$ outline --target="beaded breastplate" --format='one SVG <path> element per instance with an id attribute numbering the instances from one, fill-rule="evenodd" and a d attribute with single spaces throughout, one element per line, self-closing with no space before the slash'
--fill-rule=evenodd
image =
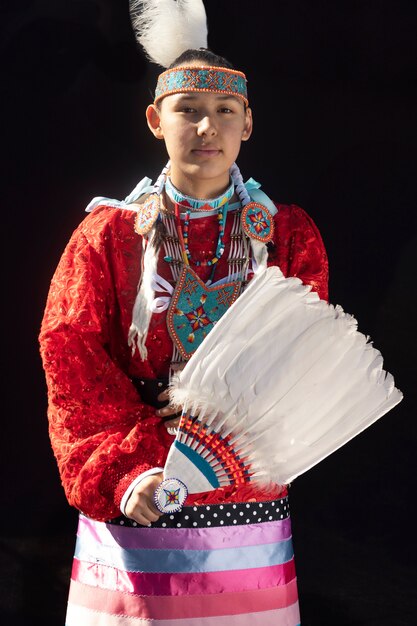
<path id="1" fill-rule="evenodd" d="M 198 347 L 216 323 L 236 299 L 240 291 L 240 283 L 235 281 L 213 286 L 207 286 L 195 273 L 189 266 L 185 266 L 182 270 L 174 291 L 167 314 L 167 325 L 172 340 L 176 346 L 183 359 L 188 360 Z"/>

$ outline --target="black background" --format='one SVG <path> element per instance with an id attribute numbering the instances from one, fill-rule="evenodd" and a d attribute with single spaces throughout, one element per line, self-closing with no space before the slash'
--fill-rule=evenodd
<path id="1" fill-rule="evenodd" d="M 314 219 L 324 238 L 330 260 L 330 301 L 356 316 L 361 331 L 371 336 L 405 397 L 402 403 L 350 443 L 295 481 L 291 489 L 294 539 L 303 625 L 398 626 L 417 623 L 415 587 L 417 581 L 414 503 L 416 491 L 416 296 L 416 156 L 417 120 L 416 75 L 416 2 L 410 0 L 336 1 L 282 0 L 266 2 L 208 0 L 209 46 L 246 72 L 255 122 L 253 138 L 243 147 L 238 161 L 245 179 L 252 175 L 276 201 L 301 204 Z M 46 393 L 37 339 L 49 281 L 71 233 L 84 216 L 84 208 L 95 194 L 123 199 L 143 176 L 156 177 L 166 160 L 162 145 L 154 140 L 145 125 L 144 108 L 151 99 L 158 68 L 148 62 L 134 41 L 126 0 L 20 0 L 2 9 L 2 206 L 3 359 L 2 482 L 0 613 L 3 624 L 63 626 L 77 515 L 66 503 L 49 443 L 46 416 Z"/>

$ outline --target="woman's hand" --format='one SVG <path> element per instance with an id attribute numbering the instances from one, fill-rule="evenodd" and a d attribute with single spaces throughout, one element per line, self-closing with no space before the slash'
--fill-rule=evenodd
<path id="1" fill-rule="evenodd" d="M 180 422 L 182 411 L 182 407 L 174 407 L 168 404 L 168 405 L 160 409 L 156 412 L 160 417 L 164 418 L 164 424 L 167 429 L 173 429 L 178 428 Z M 169 400 L 169 391 L 170 390 L 166 389 L 159 394 L 157 400 L 163 402 Z M 185 366 L 185 363 L 179 363 L 172 367 L 177 372 L 182 370 Z"/>
<path id="2" fill-rule="evenodd" d="M 164 418 L 164 424 L 167 429 L 171 428 L 177 428 L 179 424 L 182 412 L 180 408 L 176 407 L 176 408 L 168 404 L 168 405 L 160 409 L 156 412 L 160 417 Z M 158 395 L 158 400 L 162 402 L 163 401 L 169 400 L 169 390 L 165 390 Z"/>
<path id="3" fill-rule="evenodd" d="M 157 521 L 162 514 L 156 507 L 153 500 L 154 492 L 163 480 L 163 472 L 146 477 L 135 487 L 127 501 L 125 508 L 125 513 L 127 517 L 134 520 L 140 524 L 146 526 L 153 522 Z"/>

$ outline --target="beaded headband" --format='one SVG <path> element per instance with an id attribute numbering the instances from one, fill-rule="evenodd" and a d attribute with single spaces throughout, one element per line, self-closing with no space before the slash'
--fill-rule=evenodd
<path id="1" fill-rule="evenodd" d="M 186 92 L 208 92 L 221 94 L 231 96 L 236 96 L 242 99 L 246 106 L 248 105 L 247 88 L 246 84 L 247 82 L 245 74 L 239 71 L 222 67 L 210 66 L 197 66 L 193 67 L 176 67 L 165 71 L 160 74 L 158 78 L 155 94 L 155 104 L 162 98 L 168 95 Z"/>

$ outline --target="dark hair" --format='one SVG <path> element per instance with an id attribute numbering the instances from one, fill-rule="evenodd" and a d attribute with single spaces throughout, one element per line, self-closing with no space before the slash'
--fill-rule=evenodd
<path id="1" fill-rule="evenodd" d="M 234 69 L 233 65 L 225 58 L 216 54 L 207 48 L 200 48 L 196 49 L 188 49 L 175 59 L 173 63 L 166 69 L 171 69 L 193 61 L 199 61 L 212 66 L 224 67 L 230 69 Z"/>

